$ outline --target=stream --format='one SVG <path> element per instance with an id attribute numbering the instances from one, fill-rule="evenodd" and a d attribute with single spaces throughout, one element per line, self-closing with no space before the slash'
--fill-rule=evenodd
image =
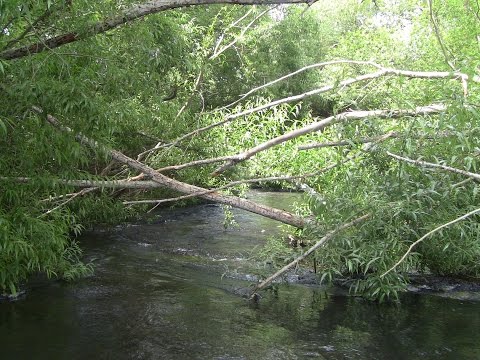
<path id="1" fill-rule="evenodd" d="M 239 210 L 232 210 L 238 227 L 224 228 L 224 212 L 221 206 L 208 204 L 181 209 L 161 209 L 143 221 L 85 233 L 79 240 L 85 251 L 86 260 L 95 263 L 95 275 L 72 283 L 57 281 L 34 285 L 20 301 L 0 303 L 0 359 L 327 359 L 480 359 L 480 300 L 452 299 L 434 295 L 410 293 L 402 295 L 402 304 L 398 306 L 372 303 L 320 285 L 280 284 L 273 290 L 263 292 L 259 303 L 250 302 L 239 294 L 239 289 L 246 288 L 257 280 L 251 273 L 267 265 L 255 263 L 251 254 L 266 241 L 267 237 L 282 232 L 277 222 Z M 284 209 L 291 209 L 299 194 L 254 192 L 249 195 L 257 201 Z"/>

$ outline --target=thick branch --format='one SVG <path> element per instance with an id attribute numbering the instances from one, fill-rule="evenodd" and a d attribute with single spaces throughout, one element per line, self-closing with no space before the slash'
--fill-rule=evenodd
<path id="1" fill-rule="evenodd" d="M 32 44 L 0 53 L 0 58 L 6 60 L 18 58 L 41 52 L 83 39 L 91 37 L 105 32 L 148 15 L 172 9 L 198 5 L 217 4 L 260 5 L 266 5 L 286 3 L 306 3 L 306 0 L 151 0 L 141 4 L 135 5 L 122 12 L 116 17 L 104 20 L 93 25 L 86 30 L 78 30 L 63 34 Z"/>
<path id="2" fill-rule="evenodd" d="M 271 282 L 291 268 L 295 266 L 301 261 L 303 260 L 328 241 L 334 237 L 340 232 L 361 222 L 367 219 L 371 214 L 366 214 L 348 223 L 343 224 L 335 229 L 329 232 L 318 241 L 315 245 L 310 248 L 304 253 L 278 271 L 256 286 L 253 291 L 251 298 L 253 298 L 256 292 L 264 288 L 271 283 Z"/>
<path id="3" fill-rule="evenodd" d="M 369 117 L 390 118 L 405 116 L 417 116 L 442 112 L 447 109 L 444 105 L 429 105 L 431 106 L 419 107 L 414 110 L 385 110 L 357 111 L 347 112 L 332 116 L 310 124 L 302 128 L 291 131 L 256 146 L 242 153 L 236 155 L 225 164 L 214 171 L 213 175 L 217 175 L 240 162 L 247 160 L 256 154 L 267 149 L 303 135 L 313 132 L 322 130 L 329 125 L 342 121 L 362 119 Z"/>

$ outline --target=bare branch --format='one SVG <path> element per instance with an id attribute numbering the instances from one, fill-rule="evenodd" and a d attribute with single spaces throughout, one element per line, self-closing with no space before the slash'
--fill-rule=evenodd
<path id="1" fill-rule="evenodd" d="M 81 191 L 81 196 L 83 196 L 89 193 L 100 189 L 96 187 L 92 187 L 90 188 L 83 189 L 79 192 L 71 193 L 63 195 L 55 196 L 56 197 L 49 196 L 51 197 L 40 200 L 40 202 L 53 202 L 61 200 L 66 198 L 77 197 Z"/>
<path id="2" fill-rule="evenodd" d="M 318 148 L 332 147 L 349 146 L 353 144 L 357 144 L 368 143 L 376 141 L 382 138 L 383 135 L 377 136 L 357 139 L 347 140 L 342 140 L 329 142 L 319 143 L 312 143 L 298 146 L 298 150 L 308 150 Z M 447 132 L 442 132 L 435 135 L 418 135 L 413 138 L 423 139 L 434 140 L 440 137 L 444 137 L 452 135 Z M 389 138 L 403 138 L 407 135 L 396 132 L 391 132 Z"/>
<path id="3" fill-rule="evenodd" d="M 64 206 L 75 199 L 76 198 L 85 194 L 89 192 L 90 189 L 86 188 L 88 189 L 84 189 L 70 197 L 66 200 L 60 204 L 49 210 L 37 217 L 40 218 L 41 218 Z"/>
<path id="4" fill-rule="evenodd" d="M 379 65 L 369 61 L 341 60 L 335 60 L 326 62 L 318 63 L 306 66 L 288 74 L 269 82 L 265 84 L 252 89 L 246 93 L 242 95 L 239 99 L 225 106 L 224 108 L 228 108 L 235 105 L 249 96 L 258 91 L 265 88 L 273 85 L 277 83 L 299 74 L 305 71 L 317 68 L 322 68 L 331 65 L 341 64 L 364 65 L 368 65 L 373 66 L 379 69 L 383 68 Z"/>
<path id="5" fill-rule="evenodd" d="M 480 180 L 480 175 L 478 174 L 459 169 L 444 165 L 427 162 L 419 160 L 415 160 L 404 157 L 394 154 L 390 152 L 387 152 L 388 155 L 398 160 L 404 161 L 419 166 L 432 168 L 436 168 L 463 175 L 471 178 L 475 180 Z"/>
<path id="6" fill-rule="evenodd" d="M 176 170 L 180 170 L 189 167 L 201 165 L 204 165 L 231 160 L 235 156 L 223 156 L 221 157 L 206 159 L 197 160 L 190 162 L 182 164 L 176 165 L 167 166 L 156 170 L 156 171 L 161 172 Z"/>
<path id="7" fill-rule="evenodd" d="M 139 181 L 117 180 L 110 180 L 106 181 L 100 180 L 78 180 L 56 179 L 52 179 L 52 184 L 56 183 L 67 186 L 71 186 L 81 188 L 97 187 L 98 188 L 127 189 L 125 188 L 134 189 L 141 189 L 156 188 L 161 186 L 153 181 Z M 11 181 L 19 183 L 29 183 L 36 180 L 35 179 L 24 177 L 18 177 L 14 178 L 6 177 L 0 177 L 0 181 Z"/>
<path id="8" fill-rule="evenodd" d="M 475 214 L 480 212 L 480 207 L 451 221 L 435 228 L 410 245 L 407 251 L 401 258 L 397 263 L 384 273 L 380 276 L 383 277 L 389 273 L 397 268 L 406 258 L 410 254 L 414 247 L 431 235 L 440 230 L 444 228 L 459 222 Z"/>
<path id="9" fill-rule="evenodd" d="M 357 218 L 350 222 L 342 224 L 333 230 L 329 232 L 318 241 L 315 245 L 310 248 L 304 253 L 269 277 L 256 286 L 252 292 L 251 299 L 255 296 L 256 292 L 261 290 L 271 283 L 275 279 L 296 265 L 322 246 L 328 241 L 335 237 L 338 233 L 346 229 L 366 220 L 371 214 L 367 214 Z"/>

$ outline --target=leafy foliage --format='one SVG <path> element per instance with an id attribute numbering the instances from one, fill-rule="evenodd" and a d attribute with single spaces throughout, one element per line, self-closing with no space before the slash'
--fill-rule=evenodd
<path id="1" fill-rule="evenodd" d="M 69 236 L 96 222 L 115 222 L 136 214 L 132 208 L 124 208 L 117 199 L 145 197 L 144 192 L 102 190 L 65 200 L 75 190 L 58 179 L 119 179 L 137 175 L 114 163 L 100 150 L 85 149 L 71 134 L 59 133 L 30 108 L 37 105 L 78 132 L 133 157 L 153 148 L 142 160 L 155 169 L 203 158 L 235 154 L 321 118 L 349 110 L 390 109 L 409 109 L 434 103 L 446 103 L 449 111 L 440 115 L 341 122 L 316 133 L 297 138 L 260 153 L 218 178 L 209 176 L 218 164 L 167 172 L 167 176 L 196 185 L 215 187 L 238 178 L 310 174 L 300 179 L 318 192 L 301 211 L 318 219 L 317 226 L 302 233 L 312 244 L 327 231 L 361 212 L 371 212 L 371 220 L 341 235 L 315 254 L 324 279 L 346 281 L 354 292 L 376 300 L 395 299 L 408 281 L 408 272 L 427 271 L 444 275 L 480 277 L 479 260 L 478 219 L 473 218 L 448 228 L 420 244 L 396 270 L 383 277 L 415 240 L 433 228 L 473 209 L 478 202 L 478 184 L 474 181 L 463 182 L 461 175 L 422 168 L 393 159 L 388 152 L 478 173 L 478 83 L 472 81 L 478 74 L 479 4 L 457 0 L 433 2 L 433 9 L 416 1 L 318 1 L 310 7 L 282 6 L 275 9 L 212 5 L 158 13 L 106 33 L 13 61 L 0 60 L 0 132 L 0 169 L 2 173 L 0 199 L 0 292 L 13 292 L 31 273 L 40 272 L 69 279 L 89 273 L 90 267 L 81 263 L 80 246 Z M 99 22 L 132 5 L 135 1 L 29 1 L 10 0 L 0 2 L 0 52 L 74 31 L 82 38 Z M 233 108 L 224 107 L 255 87 L 312 64 L 340 59 L 373 61 L 387 67 L 424 71 L 461 71 L 469 76 L 468 88 L 457 79 L 433 80 L 389 76 L 339 87 L 340 81 L 376 71 L 373 66 L 345 63 L 310 69 L 256 92 Z M 250 114 L 191 137 L 171 147 L 160 147 L 189 132 L 224 120 L 227 116 L 268 102 L 332 84 L 336 86 L 330 92 Z M 295 255 L 278 240 L 272 240 L 265 256 L 273 263 Z M 302 143 L 347 140 L 347 145 L 305 151 L 298 148 Z M 393 130 L 397 136 L 366 148 L 361 139 L 381 136 Z M 297 186 L 294 181 L 269 184 L 281 188 Z M 151 196 L 167 196 L 166 190 L 155 190 Z M 312 175 L 326 167 L 331 170 Z"/>

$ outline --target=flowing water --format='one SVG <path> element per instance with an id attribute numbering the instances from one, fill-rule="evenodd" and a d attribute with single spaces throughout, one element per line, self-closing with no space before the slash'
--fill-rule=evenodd
<path id="1" fill-rule="evenodd" d="M 53 282 L 32 288 L 23 300 L 0 304 L 0 359 L 480 359 L 480 301 L 450 299 L 428 295 L 406 294 L 400 306 L 373 304 L 320 286 L 278 285 L 274 291 L 266 291 L 258 303 L 250 302 L 240 295 L 238 289 L 248 287 L 256 279 L 248 273 L 262 266 L 251 259 L 251 255 L 267 237 L 280 231 L 277 223 L 243 211 L 233 211 L 240 227 L 223 229 L 223 208 L 213 205 L 202 205 L 186 209 L 162 210 L 146 222 L 90 232 L 81 238 L 87 259 L 96 263 L 95 276 L 73 283 Z M 299 195 L 255 193 L 256 200 L 287 208 Z"/>

